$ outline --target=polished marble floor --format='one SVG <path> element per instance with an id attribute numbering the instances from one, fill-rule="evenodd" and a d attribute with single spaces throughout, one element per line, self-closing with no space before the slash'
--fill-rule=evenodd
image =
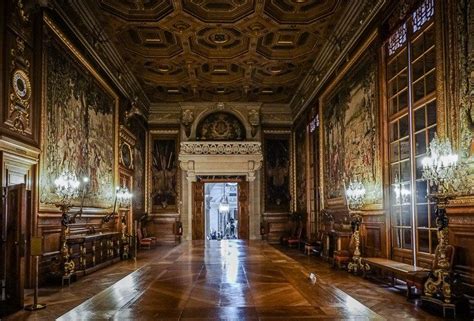
<path id="1" fill-rule="evenodd" d="M 31 313 L 23 311 L 11 316 L 7 320 L 116 320 L 290 320 L 439 320 L 421 309 L 412 302 L 407 301 L 402 293 L 345 272 L 332 269 L 326 262 L 314 257 L 308 257 L 297 250 L 279 249 L 260 241 L 201 241 L 185 242 L 175 247 L 163 247 L 141 252 L 138 262 L 129 261 L 121 262 L 80 279 L 68 288 L 60 289 L 56 288 L 42 289 L 42 301 L 49 304 L 47 309 Z M 311 271 L 318 276 L 313 283 L 308 277 Z"/>

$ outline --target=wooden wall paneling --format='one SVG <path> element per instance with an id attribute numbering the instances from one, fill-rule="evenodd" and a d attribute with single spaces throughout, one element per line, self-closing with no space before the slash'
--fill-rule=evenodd
<path id="1" fill-rule="evenodd" d="M 4 315 L 7 312 L 23 309 L 24 302 L 25 268 L 25 262 L 27 242 L 26 240 L 27 234 L 27 204 L 28 198 L 25 184 L 20 184 L 6 188 L 6 203 L 3 209 L 6 216 L 5 255 L 6 271 L 5 288 L 6 300 L 1 302 L 0 315 Z"/>
<path id="2" fill-rule="evenodd" d="M 238 212 L 239 222 L 238 233 L 239 239 L 249 239 L 249 181 L 240 181 L 238 184 L 239 188 L 238 193 L 238 200 L 239 208 Z"/>
<path id="3" fill-rule="evenodd" d="M 167 214 L 153 215 L 150 222 L 147 223 L 147 230 L 151 235 L 155 236 L 160 243 L 175 243 L 177 240 L 175 233 L 175 226 L 176 222 L 179 218 L 179 215 L 176 213 L 170 213 L 172 214 Z"/>
<path id="4" fill-rule="evenodd" d="M 289 228 L 289 222 L 288 217 L 289 213 L 263 213 L 263 219 L 265 226 L 266 235 L 265 236 L 266 240 L 271 244 L 277 244 L 280 242 L 280 238 L 286 234 Z"/>
<path id="5" fill-rule="evenodd" d="M 3 54 L 2 60 L 5 64 L 5 68 L 3 68 L 4 83 L 2 97 L 4 103 L 1 114 L 0 131 L 10 137 L 34 146 L 38 146 L 39 118 L 39 109 L 36 104 L 35 97 L 37 90 L 34 70 L 35 64 L 34 53 L 33 28 L 35 17 L 29 10 L 23 7 L 21 2 L 15 1 L 5 1 L 7 15 L 2 15 L 7 24 L 5 32 L 2 33 Z"/>
<path id="6" fill-rule="evenodd" d="M 204 183 L 199 181 L 197 182 L 193 182 L 193 206 L 192 229 L 192 240 L 204 240 L 205 235 L 204 216 Z"/>

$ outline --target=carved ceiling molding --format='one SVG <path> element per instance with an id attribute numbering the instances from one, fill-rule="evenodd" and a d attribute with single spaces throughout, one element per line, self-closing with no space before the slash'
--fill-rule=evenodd
<path id="1" fill-rule="evenodd" d="M 236 1 L 214 0 L 162 0 L 135 1 L 123 0 L 84 0 L 94 12 L 104 27 L 104 33 L 108 34 L 127 63 L 136 76 L 151 102 L 226 101 L 231 102 L 258 101 L 266 104 L 279 103 L 289 103 L 301 81 L 329 37 L 349 2 L 338 0 L 307 0 L 303 1 L 285 0 L 242 0 Z"/>
<path id="2" fill-rule="evenodd" d="M 115 46 L 109 39 L 107 35 L 103 32 L 103 28 L 100 23 L 87 5 L 86 1 L 53 0 L 50 4 L 51 8 L 55 10 L 79 40 L 85 48 L 87 52 L 104 71 L 114 84 L 127 99 L 131 102 L 136 102 L 146 119 L 149 111 L 150 101 L 135 76 L 121 56 Z"/>
<path id="3" fill-rule="evenodd" d="M 351 5 L 347 7 L 343 15 L 346 19 L 341 19 L 336 27 L 331 39 L 333 40 L 327 42 L 320 52 L 306 76 L 300 84 L 290 104 L 293 114 L 293 122 L 297 119 L 306 108 L 328 80 L 339 65 L 340 66 L 347 59 L 349 51 L 356 45 L 364 31 L 384 6 L 387 0 L 361 0 L 351 2 Z"/>

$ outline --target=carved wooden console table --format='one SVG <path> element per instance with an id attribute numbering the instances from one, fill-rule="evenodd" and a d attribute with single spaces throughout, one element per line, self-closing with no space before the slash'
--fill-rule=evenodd
<path id="1" fill-rule="evenodd" d="M 74 261 L 76 267 L 74 273 L 79 276 L 87 274 L 106 266 L 114 263 L 120 260 L 121 250 L 121 234 L 118 232 L 103 232 L 99 233 L 86 235 L 75 235 L 67 237 L 67 242 L 71 256 Z"/>

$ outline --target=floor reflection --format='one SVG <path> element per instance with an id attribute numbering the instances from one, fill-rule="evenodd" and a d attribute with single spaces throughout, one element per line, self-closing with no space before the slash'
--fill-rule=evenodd
<path id="1" fill-rule="evenodd" d="M 103 319 L 131 319 L 190 320 L 210 320 L 231 318 L 233 320 L 263 320 L 277 318 L 281 320 L 299 320 L 303 317 L 324 317 L 333 319 L 354 318 L 375 319 L 379 317 L 368 308 L 339 290 L 325 284 L 311 283 L 307 277 L 308 273 L 302 265 L 265 243 L 256 241 L 229 240 L 217 241 L 184 242 L 168 259 L 151 263 L 129 275 L 61 317 L 60 320 Z"/>

